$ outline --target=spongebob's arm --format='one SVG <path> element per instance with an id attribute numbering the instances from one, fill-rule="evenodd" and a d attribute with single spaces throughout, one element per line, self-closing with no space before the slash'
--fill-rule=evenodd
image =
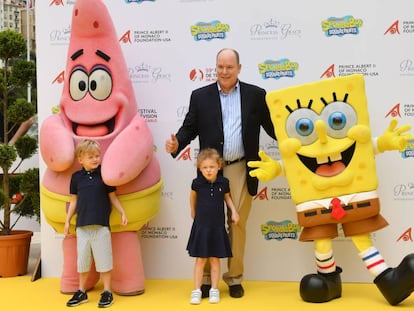
<path id="1" fill-rule="evenodd" d="M 261 181 L 270 181 L 275 178 L 283 174 L 284 174 L 283 169 L 281 163 L 270 158 L 263 150 L 259 151 L 259 156 L 261 159 L 261 161 L 249 161 L 248 166 L 255 169 L 249 172 L 250 176 L 258 178 Z"/>
<path id="2" fill-rule="evenodd" d="M 398 121 L 396 119 L 392 119 L 385 133 L 376 139 L 376 144 L 374 143 L 376 153 L 381 153 L 385 151 L 396 150 L 400 150 L 400 151 L 405 149 L 409 140 L 413 138 L 413 135 L 410 133 L 403 134 L 411 129 L 411 126 L 407 124 L 397 128 Z"/>

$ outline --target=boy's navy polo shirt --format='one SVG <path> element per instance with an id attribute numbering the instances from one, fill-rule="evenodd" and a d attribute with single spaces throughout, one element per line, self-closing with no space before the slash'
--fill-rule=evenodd
<path id="1" fill-rule="evenodd" d="M 101 171 L 101 165 L 95 170 L 91 171 L 87 171 L 84 169 L 78 171 L 72 174 L 70 186 L 70 193 L 77 195 L 77 216 L 76 225 L 77 227 L 89 225 L 96 225 L 109 226 L 109 218 L 111 210 L 111 204 L 108 193 L 115 191 L 115 187 L 106 185 L 102 180 Z"/>

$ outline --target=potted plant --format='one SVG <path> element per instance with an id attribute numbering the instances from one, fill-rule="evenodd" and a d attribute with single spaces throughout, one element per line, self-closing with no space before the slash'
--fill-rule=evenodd
<path id="1" fill-rule="evenodd" d="M 26 41 L 22 34 L 11 30 L 0 31 L 0 59 L 1 63 L 0 90 L 0 207 L 3 213 L 0 217 L 0 277 L 23 275 L 27 273 L 27 266 L 32 232 L 27 230 L 13 230 L 20 217 L 35 217 L 39 220 L 40 211 L 39 188 L 39 173 L 38 168 L 31 168 L 22 172 L 20 169 L 22 162 L 29 158 L 36 153 L 38 146 L 37 138 L 26 134 L 27 130 L 31 125 L 31 119 L 36 113 L 36 105 L 26 100 L 25 90 L 30 82 L 34 83 L 35 73 L 35 63 L 24 59 L 26 48 Z M 11 251 L 7 249 L 17 241 L 17 250 Z M 8 258 L 7 255 L 18 255 L 18 258 Z M 23 235 L 23 241 L 19 240 L 19 235 Z M 14 266 L 20 263 L 20 267 Z"/>

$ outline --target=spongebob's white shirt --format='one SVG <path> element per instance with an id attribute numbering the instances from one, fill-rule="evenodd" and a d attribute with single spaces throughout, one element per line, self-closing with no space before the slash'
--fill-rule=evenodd
<path id="1" fill-rule="evenodd" d="M 365 201 L 378 198 L 377 190 L 372 191 L 364 192 L 352 194 L 336 197 L 345 205 L 354 202 Z M 309 201 L 296 205 L 297 212 L 301 212 L 313 209 L 319 208 L 323 208 L 330 209 L 331 200 L 334 198 L 327 198 L 325 199 Z"/>

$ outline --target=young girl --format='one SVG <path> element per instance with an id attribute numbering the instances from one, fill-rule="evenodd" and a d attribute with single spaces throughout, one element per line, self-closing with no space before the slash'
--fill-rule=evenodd
<path id="1" fill-rule="evenodd" d="M 209 259 L 211 278 L 211 288 L 209 292 L 209 303 L 218 303 L 220 300 L 220 294 L 218 289 L 218 285 L 220 277 L 220 258 L 231 257 L 232 255 L 230 244 L 225 225 L 224 200 L 231 211 L 231 219 L 236 225 L 239 220 L 239 216 L 231 199 L 230 195 L 229 180 L 218 173 L 222 166 L 222 160 L 219 154 L 215 149 L 207 148 L 200 152 L 197 159 L 197 167 L 202 174 L 192 181 L 190 197 L 191 217 L 194 219 L 187 247 L 190 257 L 196 257 L 194 271 L 194 289 L 191 294 L 190 304 L 201 304 L 201 286 L 205 264 Z"/>

